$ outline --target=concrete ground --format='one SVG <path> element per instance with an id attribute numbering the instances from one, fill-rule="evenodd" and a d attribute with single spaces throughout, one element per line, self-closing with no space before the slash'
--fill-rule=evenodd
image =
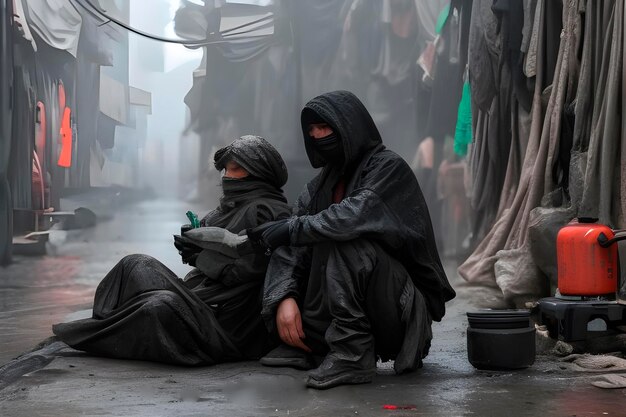
<path id="1" fill-rule="evenodd" d="M 186 220 L 184 214 L 190 207 L 185 203 L 166 201 L 145 201 L 113 210 L 115 198 L 100 202 L 116 214 L 89 230 L 53 232 L 48 256 L 37 258 L 18 257 L 13 265 L 0 270 L 0 364 L 7 363 L 0 370 L 0 416 L 73 416 L 77 415 L 162 416 L 180 415 L 253 416 L 536 416 L 626 416 L 626 389 L 604 390 L 590 384 L 597 377 L 572 371 L 552 356 L 538 356 L 533 367 L 519 371 L 500 372 L 475 370 L 467 361 L 465 312 L 480 307 L 497 305 L 499 296 L 492 290 L 468 286 L 461 282 L 452 266 L 447 269 L 459 296 L 448 304 L 448 312 L 442 323 L 435 323 L 433 345 L 422 369 L 412 374 L 395 376 L 389 363 L 381 364 L 373 383 L 359 386 L 344 386 L 326 391 L 307 389 L 304 385 L 306 373 L 296 370 L 267 368 L 252 362 L 197 368 L 174 367 L 160 364 L 89 357 L 66 347 L 60 342 L 10 361 L 51 335 L 51 324 L 88 314 L 96 284 L 122 256 L 131 253 L 147 253 L 161 260 L 180 276 L 190 268 L 182 264 L 170 238 Z M 63 210 L 72 209 L 81 202 L 65 200 Z M 394 405 L 397 409 L 386 409 L 384 405 Z M 107 213 L 98 213 L 102 219 Z"/>

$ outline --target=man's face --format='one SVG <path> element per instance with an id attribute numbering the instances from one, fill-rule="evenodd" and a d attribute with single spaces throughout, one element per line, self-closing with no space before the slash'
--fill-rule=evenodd
<path id="1" fill-rule="evenodd" d="M 241 166 L 237 162 L 233 161 L 228 161 L 225 166 L 225 171 L 223 177 L 233 179 L 240 179 L 249 176 L 249 173 Z"/>
<path id="2" fill-rule="evenodd" d="M 309 135 L 315 139 L 320 139 L 332 134 L 333 132 L 332 128 L 328 124 L 324 123 L 314 123 L 309 125 L 309 132 L 308 130 Z"/>

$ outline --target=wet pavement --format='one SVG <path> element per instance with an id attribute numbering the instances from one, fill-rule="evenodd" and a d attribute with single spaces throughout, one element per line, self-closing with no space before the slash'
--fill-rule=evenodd
<path id="1" fill-rule="evenodd" d="M 594 376 L 568 370 L 552 356 L 539 356 L 531 368 L 513 372 L 477 371 L 467 361 L 465 334 L 466 325 L 465 312 L 480 306 L 497 305 L 498 298 L 494 290 L 465 286 L 449 266 L 448 271 L 459 296 L 448 305 L 448 312 L 442 323 L 435 323 L 433 345 L 422 369 L 412 374 L 395 376 L 389 363 L 381 364 L 373 383 L 359 386 L 345 386 L 326 391 L 309 390 L 303 385 L 307 373 L 295 370 L 266 368 L 252 362 L 197 368 L 174 367 L 160 364 L 89 357 L 56 343 L 27 357 L 34 365 L 31 372 L 0 380 L 0 416 L 130 415 L 135 416 L 204 415 L 227 416 L 497 416 L 626 416 L 626 389 L 604 390 L 591 386 Z M 177 233 L 190 205 L 181 202 L 152 200 L 97 213 L 100 217 L 109 219 L 88 230 L 52 232 L 48 256 L 37 258 L 18 257 L 13 265 L 0 270 L 0 363 L 6 363 L 51 335 L 52 323 L 87 314 L 97 283 L 122 256 L 132 253 L 145 253 L 156 257 L 181 276 L 187 272 L 172 244 L 171 234 Z M 79 202 L 66 201 L 64 209 L 73 209 Z M 394 405 L 398 409 L 384 409 L 384 405 Z"/>
<path id="2" fill-rule="evenodd" d="M 94 228 L 79 230 L 52 230 L 47 247 L 48 255 L 43 257 L 14 256 L 14 263 L 5 268 L 0 267 L 0 363 L 4 363 L 33 346 L 50 335 L 50 325 L 61 321 L 70 313 L 91 307 L 95 287 L 105 275 L 124 255 L 134 253 L 145 253 L 156 257 L 176 273 L 182 276 L 192 268 L 182 264 L 173 243 L 172 234 L 180 234 L 180 225 L 186 221 L 185 212 L 191 208 L 197 211 L 201 209 L 173 201 L 146 201 L 136 204 L 127 203 L 128 198 L 116 198 L 116 194 L 103 193 L 99 199 L 87 198 L 66 199 L 62 201 L 63 211 L 71 211 L 80 206 L 91 207 L 102 221 Z"/>

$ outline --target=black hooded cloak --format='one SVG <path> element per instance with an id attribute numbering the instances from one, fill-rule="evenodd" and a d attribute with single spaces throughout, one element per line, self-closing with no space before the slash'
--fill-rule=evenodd
<path id="1" fill-rule="evenodd" d="M 215 251 L 203 250 L 196 260 L 196 267 L 183 281 L 157 259 L 144 255 L 130 255 L 124 258 L 107 274 L 96 290 L 92 318 L 54 325 L 52 330 L 63 341 L 74 348 L 98 355 L 119 358 L 146 360 L 183 365 L 208 365 L 220 362 L 258 358 L 271 348 L 270 340 L 260 315 L 262 285 L 269 258 L 261 253 L 234 259 Z M 224 180 L 224 194 L 219 206 L 202 218 L 202 225 L 221 227 L 235 233 L 270 221 L 287 217 L 290 211 L 281 189 L 287 179 L 287 172 L 284 162 L 276 150 L 262 138 L 254 136 L 244 136 L 216 153 L 215 166 L 221 171 L 228 160 L 235 160 L 251 174 L 243 180 Z"/>
<path id="2" fill-rule="evenodd" d="M 400 347 L 396 346 L 396 370 L 402 371 L 415 368 L 428 351 L 429 338 L 420 348 L 409 346 L 410 340 L 420 338 L 419 331 L 430 332 L 430 319 L 440 321 L 445 313 L 445 302 L 456 296 L 447 279 L 438 254 L 428 209 L 417 181 L 411 169 L 401 157 L 384 147 L 379 133 L 369 113 L 357 97 L 346 91 L 336 91 L 319 96 L 308 102 L 302 113 L 302 126 L 307 154 L 313 167 L 323 167 L 322 171 L 307 185 L 296 203 L 295 216 L 290 219 L 291 246 L 277 249 L 272 256 L 265 283 L 263 306 L 263 316 L 271 329 L 275 324 L 275 313 L 279 303 L 285 298 L 294 297 L 301 307 L 307 343 L 316 351 L 315 337 L 310 338 L 306 331 L 324 334 L 330 323 L 337 318 L 329 312 L 326 298 L 332 300 L 334 288 L 323 277 L 346 275 L 348 270 L 328 272 L 335 265 L 340 265 L 356 274 L 363 270 L 369 256 L 365 252 L 372 252 L 380 264 L 389 265 L 384 273 L 390 276 L 408 275 L 416 301 L 389 299 L 383 301 L 391 305 L 401 305 L 403 326 Z M 307 119 L 312 111 L 327 122 L 340 139 L 344 154 L 343 167 L 333 167 L 315 150 L 309 137 Z M 345 181 L 345 197 L 338 203 L 333 203 L 333 189 L 340 180 Z M 362 328 L 371 329 L 385 312 L 369 308 L 368 320 L 373 323 Z M 386 294 L 369 294 L 365 288 L 362 295 L 366 300 L 357 300 L 366 311 L 364 304 L 372 304 L 366 297 L 385 298 Z M 347 242 L 360 242 L 341 254 L 335 256 L 337 247 L 344 247 Z M 402 299 L 408 289 L 399 288 L 395 293 Z M 428 325 L 410 327 L 416 322 L 424 323 Z M 351 316 L 357 317 L 361 313 L 354 311 Z M 325 341 L 331 345 L 327 332 Z M 380 262 L 381 257 L 389 257 L 384 262 Z M 420 314 L 429 316 L 426 321 Z M 419 303 L 426 304 L 422 310 Z"/>

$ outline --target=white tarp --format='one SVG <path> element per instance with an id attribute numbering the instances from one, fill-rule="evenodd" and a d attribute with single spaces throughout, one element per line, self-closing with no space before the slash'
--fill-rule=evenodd
<path id="1" fill-rule="evenodd" d="M 35 32 L 47 43 L 56 49 L 66 50 L 75 57 L 77 56 L 77 50 L 82 21 L 81 15 L 74 7 L 69 0 L 26 0 L 27 12 L 27 18 L 31 28 Z"/>

